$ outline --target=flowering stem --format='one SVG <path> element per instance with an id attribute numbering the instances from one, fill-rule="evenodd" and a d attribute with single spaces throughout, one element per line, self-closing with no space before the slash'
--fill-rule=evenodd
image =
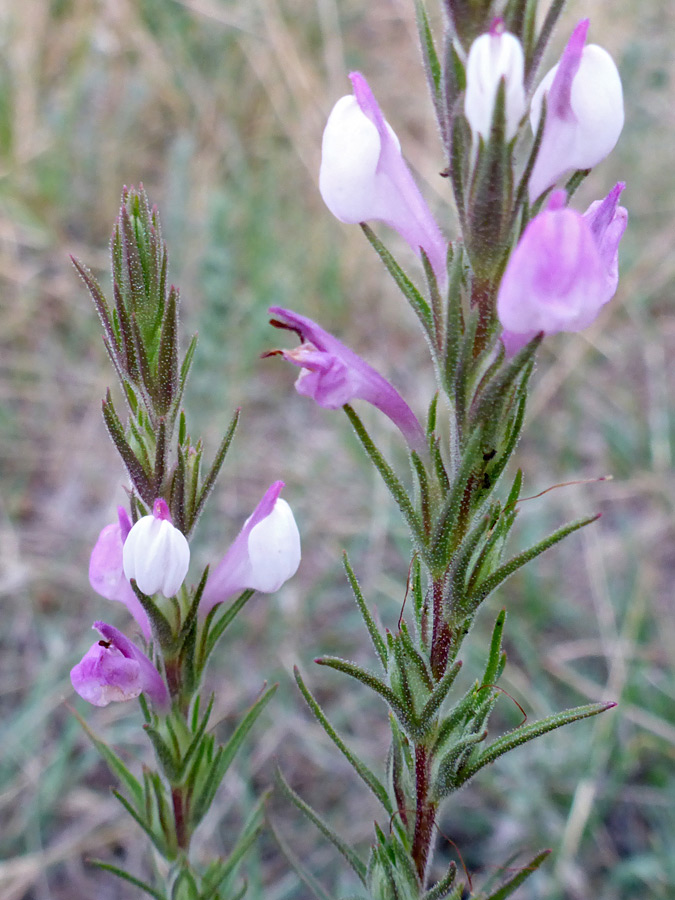
<path id="1" fill-rule="evenodd" d="M 177 844 L 180 849 L 185 851 L 189 850 L 191 836 L 187 827 L 187 817 L 186 813 L 187 799 L 181 787 L 173 787 L 171 792 L 174 818 L 175 829 Z"/>
<path id="2" fill-rule="evenodd" d="M 427 867 L 430 855 L 430 849 L 435 821 L 437 804 L 429 799 L 431 755 L 425 745 L 418 745 L 415 749 L 416 801 L 416 815 L 412 849 L 411 855 L 423 888 L 425 884 Z"/>
<path id="3" fill-rule="evenodd" d="M 479 309 L 479 315 L 473 350 L 474 359 L 478 358 L 488 345 L 492 333 L 494 321 L 494 311 L 496 299 L 496 288 L 491 278 L 475 275 L 472 282 L 471 291 L 471 306 Z"/>
<path id="4" fill-rule="evenodd" d="M 443 616 L 443 606 L 444 578 L 434 580 L 432 587 L 433 607 L 433 625 L 431 651 L 431 668 L 434 676 L 438 681 L 446 671 L 451 634 L 449 627 Z"/>

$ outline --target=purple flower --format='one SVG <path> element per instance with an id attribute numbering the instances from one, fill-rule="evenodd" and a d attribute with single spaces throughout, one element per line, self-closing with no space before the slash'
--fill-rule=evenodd
<path id="1" fill-rule="evenodd" d="M 472 43 L 468 57 L 466 71 L 465 115 L 474 134 L 480 134 L 486 141 L 490 137 L 496 97 L 501 79 L 505 81 L 505 102 L 506 140 L 510 141 L 515 135 L 526 110 L 524 84 L 524 55 L 520 41 L 513 34 L 504 31 L 502 19 L 496 19 L 489 32 L 480 36 Z"/>
<path id="2" fill-rule="evenodd" d="M 584 46 L 589 25 L 589 19 L 580 22 L 572 34 L 559 63 L 546 75 L 533 96 L 530 115 L 532 127 L 535 133 L 540 120 L 543 96 L 547 98 L 547 110 L 543 138 L 529 183 L 529 194 L 532 201 L 557 182 L 564 174 L 577 170 L 590 169 L 606 157 L 616 145 L 624 123 L 623 95 L 619 73 L 610 55 L 602 48 L 596 45 Z"/>
<path id="3" fill-rule="evenodd" d="M 423 454 L 426 445 L 424 433 L 414 413 L 393 386 L 354 352 L 311 320 L 292 311 L 278 307 L 270 307 L 269 312 L 277 318 L 271 321 L 273 325 L 295 331 L 302 342 L 296 349 L 276 351 L 287 360 L 302 369 L 295 385 L 298 393 L 312 398 L 321 406 L 328 409 L 337 409 L 357 398 L 366 400 L 387 415 L 401 431 L 412 449 Z"/>
<path id="4" fill-rule="evenodd" d="M 618 205 L 619 196 L 625 185 L 618 183 L 604 200 L 592 204 L 584 215 L 564 206 L 566 196 L 564 191 L 557 191 L 552 194 L 547 208 L 529 223 L 511 256 L 500 286 L 497 299 L 497 312 L 504 330 L 502 340 L 508 353 L 514 353 L 538 333 L 553 334 L 561 331 L 576 332 L 590 325 L 601 309 L 614 295 L 618 280 L 618 245 L 627 223 L 627 211 Z"/>
<path id="5" fill-rule="evenodd" d="M 445 279 L 447 243 L 420 192 L 402 156 L 398 138 L 386 120 L 365 79 L 358 71 L 349 75 L 355 94 L 342 97 L 334 106 L 324 130 L 319 185 L 322 196 L 330 211 L 342 222 L 355 224 L 371 220 L 380 220 L 397 231 L 420 256 L 420 247 L 424 249 L 438 278 Z"/>
<path id="6" fill-rule="evenodd" d="M 79 663 L 71 671 L 71 681 L 76 692 L 84 699 L 96 706 L 103 707 L 112 702 L 131 700 L 143 693 L 157 706 L 164 707 L 168 705 L 168 691 L 161 676 L 148 657 L 116 628 L 103 622 L 95 622 L 93 627 L 101 633 L 103 639 L 94 644 Z"/>
<path id="7" fill-rule="evenodd" d="M 221 561 L 209 574 L 200 606 L 200 612 L 205 615 L 218 603 L 247 589 L 251 589 L 265 593 L 273 593 L 296 573 L 301 558 L 300 537 L 290 505 L 278 496 L 285 484 L 278 480 L 270 486 Z"/>
<path id="8" fill-rule="evenodd" d="M 167 504 L 164 499 L 158 498 L 154 503 L 152 515 L 144 516 L 135 523 L 124 542 L 123 551 L 123 563 L 124 573 L 129 580 L 135 579 L 140 591 L 147 595 L 151 595 L 161 591 L 165 597 L 172 597 L 177 593 L 185 578 L 189 566 L 190 552 L 187 540 L 179 530 L 173 526 Z"/>
<path id="9" fill-rule="evenodd" d="M 123 602 L 140 627 L 146 640 L 151 639 L 151 626 L 147 615 L 124 573 L 123 566 L 123 545 L 131 528 L 131 523 L 125 508 L 118 506 L 118 522 L 104 526 L 91 553 L 89 568 L 89 578 L 92 588 L 100 595 L 107 599 Z"/>

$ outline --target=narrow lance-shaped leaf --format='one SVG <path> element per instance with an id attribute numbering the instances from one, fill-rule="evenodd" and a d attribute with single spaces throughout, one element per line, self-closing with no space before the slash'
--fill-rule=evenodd
<path id="1" fill-rule="evenodd" d="M 476 774 L 482 768 L 516 747 L 558 728 L 570 723 L 599 714 L 618 705 L 613 701 L 609 701 L 581 706 L 558 713 L 533 723 L 521 727 L 507 733 L 487 747 L 480 756 L 458 774 L 458 786 L 464 783 Z"/>
<path id="2" fill-rule="evenodd" d="M 157 367 L 160 376 L 156 400 L 157 410 L 160 415 L 164 415 L 169 412 L 178 388 L 178 292 L 173 286 L 170 291 L 161 328 Z"/>
<path id="3" fill-rule="evenodd" d="M 442 98 L 442 90 L 441 85 L 442 75 L 440 62 L 435 47 L 427 13 L 423 0 L 415 0 L 416 18 L 425 71 L 440 125 L 442 122 L 442 117 L 440 113 Z"/>
<path id="4" fill-rule="evenodd" d="M 442 303 L 437 278 L 427 254 L 422 247 L 420 248 L 423 265 L 429 293 L 431 300 L 431 304 L 434 334 L 434 340 L 431 346 L 433 358 L 440 371 L 441 366 L 440 355 L 442 351 L 444 343 L 444 320 Z"/>
<path id="5" fill-rule="evenodd" d="M 160 644 L 163 648 L 167 648 L 171 646 L 173 639 L 173 631 L 167 618 L 161 611 L 154 602 L 151 597 L 142 592 L 138 587 L 135 579 L 131 579 L 131 586 L 144 609 L 148 615 L 155 633 Z"/>
<path id="6" fill-rule="evenodd" d="M 467 487 L 479 459 L 482 439 L 482 430 L 480 426 L 474 429 L 463 455 L 460 467 L 454 478 L 451 490 L 445 499 L 443 507 L 440 512 L 432 536 L 430 553 L 433 565 L 440 572 L 444 571 L 448 563 L 449 550 L 451 549 L 455 526 L 466 498 Z"/>
<path id="7" fill-rule="evenodd" d="M 356 854 L 334 831 L 288 784 L 278 768 L 276 774 L 277 783 L 287 797 L 324 835 L 336 848 L 346 860 L 364 885 L 365 883 L 366 867 Z"/>
<path id="8" fill-rule="evenodd" d="M 140 809 L 143 801 L 143 790 L 140 783 L 124 764 L 120 757 L 104 742 L 95 735 L 86 722 L 74 708 L 69 708 L 90 740 L 108 765 L 111 770 L 120 780 L 129 793 L 136 807 Z"/>
<path id="9" fill-rule="evenodd" d="M 157 834 L 143 817 L 133 808 L 129 802 L 119 791 L 113 790 L 113 794 L 129 814 L 147 835 L 160 854 L 168 859 L 172 859 L 174 855 L 165 840 L 163 834 Z"/>
<path id="10" fill-rule="evenodd" d="M 387 651 L 386 644 L 368 607 L 361 591 L 358 581 L 349 561 L 346 551 L 343 554 L 343 562 L 350 585 L 356 601 L 369 633 L 371 640 L 385 671 L 387 668 Z"/>
<path id="11" fill-rule="evenodd" d="M 433 320 L 431 311 L 427 302 L 398 264 L 392 255 L 367 224 L 361 222 L 361 227 L 364 233 L 418 317 L 427 337 L 433 342 Z"/>
<path id="12" fill-rule="evenodd" d="M 151 506 L 155 498 L 149 478 L 127 441 L 124 432 L 122 425 L 115 411 L 112 401 L 110 390 L 108 390 L 105 399 L 102 404 L 103 417 L 109 434 L 126 467 L 132 483 L 143 500 Z"/>
<path id="13" fill-rule="evenodd" d="M 537 854 L 526 866 L 522 867 L 520 871 L 499 888 L 496 892 L 490 894 L 485 900 L 505 900 L 512 895 L 515 890 L 544 862 L 550 854 L 552 850 L 546 849 Z"/>
<path id="14" fill-rule="evenodd" d="M 89 268 L 82 263 L 75 257 L 71 255 L 70 259 L 89 291 L 99 316 L 105 333 L 110 343 L 111 351 L 118 349 L 117 337 L 114 330 L 107 301 L 97 281 Z"/>
<path id="15" fill-rule="evenodd" d="M 562 527 L 532 547 L 514 557 L 482 582 L 477 587 L 468 599 L 469 603 L 468 612 L 475 609 L 484 599 L 512 574 L 527 563 L 574 532 L 598 520 L 600 513 L 591 517 L 579 520 Z"/>
<path id="16" fill-rule="evenodd" d="M 462 661 L 456 661 L 445 673 L 436 686 L 431 696 L 425 705 L 419 717 L 420 724 L 424 727 L 428 723 L 430 724 L 432 717 L 436 715 L 446 698 L 462 666 Z"/>
<path id="17" fill-rule="evenodd" d="M 237 408 L 231 420 L 227 431 L 222 440 L 217 452 L 213 463 L 201 488 L 193 516 L 193 520 L 191 525 L 197 521 L 207 499 L 214 486 L 219 473 L 231 444 L 240 418 L 241 408 Z"/>
<path id="18" fill-rule="evenodd" d="M 175 395 L 171 412 L 170 419 L 174 419 L 182 402 L 186 383 L 191 369 L 198 341 L 198 335 L 194 334 L 191 339 L 181 365 L 177 391 Z"/>
<path id="19" fill-rule="evenodd" d="M 566 4 L 567 0 L 552 0 L 551 4 L 545 18 L 538 38 L 531 53 L 526 55 L 526 65 L 525 90 L 528 91 L 534 80 L 539 64 L 547 46 L 551 35 L 556 24 Z M 529 49 L 526 45 L 526 51 Z"/>
<path id="20" fill-rule="evenodd" d="M 353 426 L 360 441 L 371 460 L 378 470 L 413 534 L 420 547 L 424 548 L 424 536 L 423 529 L 406 490 L 396 475 L 392 467 L 386 462 L 368 434 L 360 418 L 348 403 L 343 408 Z"/>
<path id="21" fill-rule="evenodd" d="M 340 736 L 335 730 L 302 678 L 297 666 L 294 666 L 294 675 L 299 688 L 312 712 L 319 722 L 328 736 L 335 744 L 383 806 L 389 815 L 393 815 L 393 808 L 386 789 L 368 767 L 349 749 Z"/>
<path id="22" fill-rule="evenodd" d="M 268 688 L 250 709 L 239 724 L 226 744 L 220 748 L 208 777 L 199 794 L 194 800 L 190 818 L 195 827 L 209 809 L 218 788 L 236 754 L 248 733 L 279 686 L 275 684 Z"/>
<path id="23" fill-rule="evenodd" d="M 464 318 L 462 306 L 462 288 L 464 277 L 464 255 L 462 246 L 457 246 L 449 266 L 449 280 L 447 294 L 447 313 L 446 340 L 444 352 L 444 373 L 446 389 L 455 383 L 456 368 L 460 350 L 462 336 L 464 332 Z"/>
<path id="24" fill-rule="evenodd" d="M 146 883 L 117 866 L 97 859 L 87 859 L 88 863 L 104 871 L 110 872 L 125 881 L 157 900 L 167 900 L 166 896 Z"/>
<path id="25" fill-rule="evenodd" d="M 412 725 L 407 711 L 402 705 L 392 690 L 383 682 L 375 676 L 353 663 L 337 657 L 323 657 L 315 660 L 317 664 L 329 667 L 348 675 L 359 681 L 379 695 L 386 701 L 402 722 L 407 728 Z"/>
<path id="26" fill-rule="evenodd" d="M 199 900 L 214 900 L 216 893 L 228 877 L 235 874 L 242 860 L 255 841 L 262 828 L 262 824 L 260 820 L 263 808 L 267 795 L 264 795 L 254 809 L 237 842 L 226 860 L 217 862 L 218 869 L 214 871 L 207 886 L 205 877 L 203 885 L 207 889 L 200 896 Z M 245 881 L 242 889 L 233 896 L 231 900 L 238 900 L 245 894 L 247 886 Z"/>
<path id="27" fill-rule="evenodd" d="M 499 666 L 500 662 L 501 654 L 502 639 L 506 617 L 506 610 L 502 609 L 497 618 L 493 630 L 487 664 L 483 678 L 483 685 L 489 685 L 494 684 Z"/>
<path id="28" fill-rule="evenodd" d="M 411 458 L 416 476 L 418 481 L 420 493 L 420 505 L 422 516 L 422 522 L 425 534 L 428 536 L 431 529 L 431 517 L 432 513 L 429 481 L 425 466 L 417 453 L 412 450 Z"/>
<path id="29" fill-rule="evenodd" d="M 268 827 L 286 859 L 300 879 L 311 892 L 317 900 L 333 900 L 330 895 L 326 892 L 318 881 L 305 867 L 293 852 L 290 846 L 282 837 L 279 831 L 270 819 L 268 821 Z"/>
<path id="30" fill-rule="evenodd" d="M 452 887 L 455 881 L 457 869 L 456 862 L 451 862 L 445 875 L 430 889 L 423 895 L 423 900 L 443 900 Z"/>

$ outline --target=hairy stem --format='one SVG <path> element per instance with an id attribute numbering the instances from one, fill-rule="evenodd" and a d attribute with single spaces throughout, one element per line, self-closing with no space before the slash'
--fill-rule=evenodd
<path id="1" fill-rule="evenodd" d="M 427 747 L 419 744 L 415 749 L 416 799 L 416 816 L 412 850 L 411 855 L 423 888 L 425 886 L 427 869 L 429 863 L 437 806 L 434 802 L 429 799 L 430 783 L 430 768 L 431 758 Z"/>

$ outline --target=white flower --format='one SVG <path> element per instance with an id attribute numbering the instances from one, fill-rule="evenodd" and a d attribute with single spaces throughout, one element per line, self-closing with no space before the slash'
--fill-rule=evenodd
<path id="1" fill-rule="evenodd" d="M 498 19 L 490 32 L 482 35 L 475 40 L 470 48 L 466 70 L 465 114 L 473 132 L 487 140 L 490 135 L 497 93 L 501 79 L 505 79 L 505 102 L 506 140 L 510 141 L 516 134 L 519 124 L 525 113 L 524 68 L 524 55 L 520 42 L 513 34 L 499 30 L 500 24 Z"/>
<path id="2" fill-rule="evenodd" d="M 167 504 L 162 498 L 155 501 L 152 515 L 142 517 L 135 523 L 124 542 L 123 551 L 123 567 L 125 576 L 130 580 L 135 579 L 139 590 L 148 595 L 160 592 L 167 597 L 172 597 L 177 593 L 186 576 L 189 565 L 190 555 L 189 545 L 185 537 L 171 522 Z"/>
<path id="3" fill-rule="evenodd" d="M 544 78 L 533 96 L 530 115 L 532 129 L 536 133 L 540 119 L 543 99 L 546 95 L 547 109 L 543 137 L 529 184 L 530 199 L 534 200 L 567 173 L 592 168 L 605 158 L 616 145 L 624 123 L 623 97 L 620 76 L 614 61 L 607 51 L 596 45 L 584 46 L 589 23 L 586 18 L 576 27 L 559 62 Z"/>

